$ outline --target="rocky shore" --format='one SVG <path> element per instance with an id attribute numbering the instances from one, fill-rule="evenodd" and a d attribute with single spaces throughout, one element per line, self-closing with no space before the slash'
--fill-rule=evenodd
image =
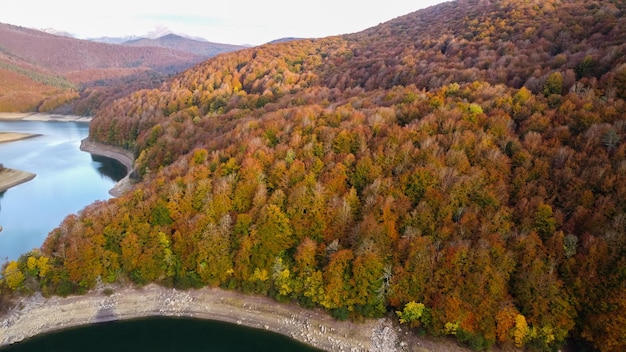
<path id="1" fill-rule="evenodd" d="M 127 175 L 115 185 L 109 192 L 113 197 L 118 197 L 132 188 L 132 184 L 130 178 L 133 168 L 134 158 L 133 153 L 125 149 L 104 144 L 95 142 L 85 138 L 81 143 L 80 150 L 93 154 L 103 156 L 117 160 L 125 166 L 127 171 Z"/>
<path id="2" fill-rule="evenodd" d="M 416 345 L 408 340 L 402 329 L 395 327 L 391 319 L 368 320 L 361 323 L 337 321 L 322 311 L 304 309 L 294 304 L 280 304 L 267 297 L 254 296 L 213 288 L 183 291 L 165 288 L 153 284 L 140 288 L 101 288 L 83 296 L 45 298 L 39 295 L 22 298 L 0 321 L 0 346 L 8 345 L 39 334 L 70 327 L 116 320 L 153 316 L 189 317 L 223 321 L 276 332 L 327 351 L 429 351 L 430 349 Z"/>
<path id="3" fill-rule="evenodd" d="M 40 113 L 16 113 L 0 112 L 0 120 L 6 120 L 10 121 L 15 120 L 46 121 L 64 121 L 87 122 L 91 121 L 91 117 L 87 117 L 72 115 L 46 114 Z M 5 168 L 0 168 L 0 192 L 3 192 L 10 188 L 29 181 L 36 177 L 36 174 L 20 170 Z M 0 143 L 11 142 L 23 139 L 40 136 L 38 134 L 34 134 L 11 132 L 0 132 Z"/>
<path id="4" fill-rule="evenodd" d="M 63 121 L 86 122 L 91 122 L 91 117 L 86 116 L 68 115 L 57 114 L 39 113 L 26 113 L 18 112 L 14 113 L 6 112 L 0 112 L 0 120 L 15 120 L 38 121 Z"/>
<path id="5" fill-rule="evenodd" d="M 58 297 L 45 298 L 38 294 L 16 300 L 10 310 L 0 317 L 0 347 L 15 343 L 33 336 L 66 328 L 110 321 L 155 316 L 190 317 L 228 322 L 271 331 L 282 334 L 326 351 L 416 351 L 421 352 L 434 351 L 455 352 L 468 350 L 448 341 L 435 341 L 419 337 L 400 326 L 391 317 L 359 322 L 338 321 L 322 310 L 308 310 L 291 303 L 279 303 L 267 297 L 247 295 L 236 292 L 213 288 L 181 291 L 152 284 L 141 288 L 116 286 L 102 286 L 85 295 L 62 298 Z M 113 196 L 118 196 L 132 188 L 129 176 L 132 172 L 134 160 L 132 152 L 119 148 L 84 139 L 81 144 L 81 150 L 94 154 L 116 159 L 126 166 L 128 175 L 109 191 Z M 66 117 L 52 118 L 44 114 L 12 114 L 12 119 L 36 120 L 83 121 L 81 117 Z M 6 113 L 0 113 L 0 119 L 8 119 Z M 0 192 L 2 189 L 2 176 L 0 172 Z"/>
<path id="6" fill-rule="evenodd" d="M 0 192 L 4 192 L 10 188 L 29 181 L 36 177 L 36 174 L 16 169 L 6 168 L 0 163 Z M 33 134 L 12 132 L 0 132 L 0 143 L 6 143 L 38 136 L 37 134 Z"/>

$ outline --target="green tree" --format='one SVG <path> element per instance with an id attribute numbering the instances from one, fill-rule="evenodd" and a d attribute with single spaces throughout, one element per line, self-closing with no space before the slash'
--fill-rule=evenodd
<path id="1" fill-rule="evenodd" d="M 342 249 L 333 254 L 328 265 L 324 270 L 325 298 L 321 305 L 328 309 L 336 309 L 352 307 L 352 302 L 353 284 L 351 272 L 351 268 L 354 257 L 353 252 L 349 249 Z"/>
<path id="2" fill-rule="evenodd" d="M 412 327 L 417 327 L 428 322 L 430 313 L 423 303 L 419 303 L 414 301 L 412 301 L 405 304 L 403 311 L 396 311 L 396 314 L 399 318 L 400 323 L 404 324 L 408 324 Z"/>
<path id="3" fill-rule="evenodd" d="M 551 206 L 547 204 L 541 203 L 537 208 L 534 219 L 533 229 L 540 235 L 543 240 L 547 239 L 553 235 L 556 229 L 556 219 L 554 218 L 553 211 Z"/>
<path id="4" fill-rule="evenodd" d="M 602 139 L 602 143 L 606 146 L 608 151 L 610 152 L 614 150 L 615 150 L 621 139 L 619 134 L 614 130 L 616 129 L 610 128 L 604 135 Z"/>
<path id="5" fill-rule="evenodd" d="M 233 273 L 233 262 L 231 258 L 230 246 L 232 222 L 231 217 L 227 214 L 222 217 L 219 224 L 216 225 L 212 223 L 208 224 L 202 232 L 199 240 L 197 244 L 198 249 L 197 264 L 197 271 L 200 276 L 202 281 L 212 286 L 217 286 L 225 282 L 229 276 Z"/>
<path id="6" fill-rule="evenodd" d="M 276 257 L 282 256 L 286 250 L 290 248 L 295 244 L 292 235 L 292 230 L 288 218 L 281 210 L 278 206 L 272 204 L 265 207 L 262 211 L 256 231 L 254 233 L 255 245 L 252 250 L 251 263 L 254 267 L 261 269 L 271 270 Z"/>
<path id="7" fill-rule="evenodd" d="M 373 253 L 366 253 L 355 258 L 352 268 L 354 282 L 352 295 L 354 298 L 355 309 L 361 314 L 368 317 L 375 317 L 382 316 L 385 311 L 386 294 L 385 290 L 384 273 L 385 268 L 383 263 L 379 256 Z"/>
<path id="8" fill-rule="evenodd" d="M 543 92 L 545 96 L 549 96 L 553 94 L 562 94 L 563 86 L 563 75 L 559 72 L 552 72 L 547 78 L 543 88 Z"/>

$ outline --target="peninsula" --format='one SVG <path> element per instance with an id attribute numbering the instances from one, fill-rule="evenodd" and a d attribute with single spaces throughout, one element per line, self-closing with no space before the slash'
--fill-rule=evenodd
<path id="1" fill-rule="evenodd" d="M 29 181 L 36 177 L 36 174 L 24 171 L 6 168 L 0 165 L 0 192 L 3 192 L 10 188 Z"/>
<path id="2" fill-rule="evenodd" d="M 78 116 L 72 115 L 58 115 L 38 113 L 18 113 L 0 112 L 0 120 L 11 121 L 23 120 L 32 121 L 62 121 L 85 122 L 89 122 L 91 117 Z M 10 188 L 29 181 L 36 177 L 36 174 L 24 171 L 2 167 L 0 163 L 0 192 L 3 192 Z M 0 143 L 7 143 L 40 136 L 40 134 L 35 134 L 15 132 L 0 132 Z"/>
<path id="3" fill-rule="evenodd" d="M 26 182 L 32 180 L 36 175 L 32 173 L 24 171 L 8 168 L 6 168 L 0 163 L 0 192 L 3 192 L 10 188 Z M 10 142 L 38 136 L 37 134 L 20 133 L 12 132 L 0 132 L 0 143 Z"/>
<path id="4" fill-rule="evenodd" d="M 9 142 L 25 139 L 35 137 L 40 135 L 37 134 L 20 133 L 14 132 L 0 132 L 0 143 L 4 143 Z"/>

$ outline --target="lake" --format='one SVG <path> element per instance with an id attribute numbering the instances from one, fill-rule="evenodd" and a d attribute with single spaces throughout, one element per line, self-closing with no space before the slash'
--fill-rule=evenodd
<path id="1" fill-rule="evenodd" d="M 46 334 L 0 349 L 0 351 L 23 352 L 29 351 L 52 352 L 81 352 L 85 351 L 96 352 L 114 351 L 119 352 L 149 351 L 154 352 L 205 352 L 209 351 L 232 352 L 242 351 L 269 352 L 292 352 L 321 351 L 283 335 L 228 323 L 187 318 L 175 318 L 156 317 L 150 318 L 104 323 L 68 329 L 58 333 Z"/>
<path id="2" fill-rule="evenodd" d="M 22 132 L 43 135 L 24 140 L 0 144 L 0 162 L 6 167 L 31 172 L 38 175 L 32 180 L 0 193 L 0 226 L 4 227 L 0 235 L 0 262 L 17 259 L 21 254 L 41 246 L 50 231 L 57 227 L 68 214 L 77 213 L 86 206 L 98 200 L 105 200 L 111 198 L 108 192 L 116 182 L 125 176 L 126 170 L 122 164 L 112 159 L 94 156 L 79 149 L 81 140 L 88 136 L 89 123 L 81 122 L 0 121 L 0 131 Z M 222 322 L 188 319 L 158 318 L 145 319 L 106 323 L 74 328 L 43 335 L 0 349 L 0 351 L 47 351 L 51 352 L 92 351 L 320 351 L 282 335 Z"/>
<path id="3" fill-rule="evenodd" d="M 84 122 L 4 121 L 0 121 L 0 131 L 21 132 L 42 135 L 28 139 L 0 144 L 0 162 L 6 167 L 31 172 L 37 175 L 33 180 L 11 188 L 0 194 L 0 225 L 4 229 L 0 233 L 0 262 L 17 259 L 21 254 L 40 247 L 50 231 L 57 227 L 67 215 L 78 212 L 86 206 L 98 200 L 105 200 L 112 197 L 107 193 L 119 179 L 125 175 L 125 169 L 122 164 L 114 160 L 102 157 L 96 157 L 79 149 L 81 140 L 87 137 L 89 132 L 89 124 Z"/>

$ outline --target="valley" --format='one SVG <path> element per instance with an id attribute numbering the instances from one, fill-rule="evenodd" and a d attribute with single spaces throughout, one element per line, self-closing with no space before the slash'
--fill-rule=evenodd
<path id="1" fill-rule="evenodd" d="M 78 94 L 71 111 L 92 111 L 88 141 L 124 150 L 132 161 L 132 185 L 108 201 L 95 203 L 65 218 L 47 237 L 41 247 L 5 264 L 1 291 L 11 300 L 23 295 L 90 297 L 104 284 L 122 291 L 134 287 L 192 295 L 212 290 L 262 300 L 321 314 L 342 324 L 384 322 L 410 336 L 406 343 L 379 350 L 421 350 L 414 337 L 426 336 L 468 349 L 552 351 L 571 346 L 607 352 L 626 349 L 626 252 L 626 5 L 620 1 L 553 0 L 549 1 L 457 0 L 416 11 L 359 32 L 312 39 L 294 39 L 245 48 L 198 61 L 190 55 L 187 67 L 174 74 L 154 75 L 164 61 L 143 61 L 135 66 L 111 67 L 116 72 L 139 70 L 155 80 L 140 88 L 134 78 L 121 87 L 122 75 L 106 82 L 113 95 L 101 93 L 97 84 L 80 92 L 59 82 L 57 94 Z M 378 350 L 361 342 L 357 350 Z"/>

